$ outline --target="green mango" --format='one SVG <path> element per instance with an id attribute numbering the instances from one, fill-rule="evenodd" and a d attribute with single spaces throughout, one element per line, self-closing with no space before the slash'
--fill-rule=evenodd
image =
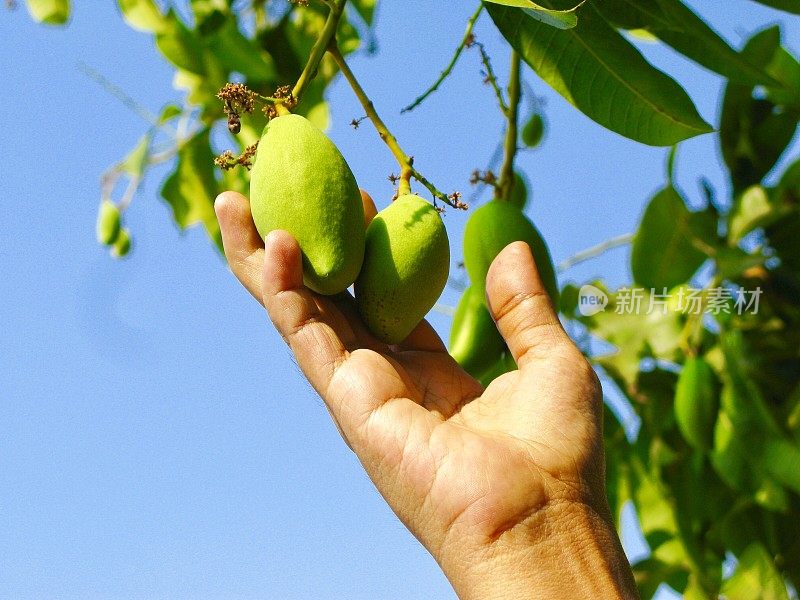
<path id="1" fill-rule="evenodd" d="M 539 145 L 543 139 L 545 126 L 543 117 L 538 113 L 534 113 L 529 119 L 523 128 L 521 135 L 523 143 L 529 148 L 533 148 Z"/>
<path id="2" fill-rule="evenodd" d="M 298 241 L 302 252 L 305 285 L 319 294 L 330 295 L 342 292 L 354 282 L 361 268 L 364 254 L 365 235 L 364 226 L 365 219 L 361 196 L 357 183 L 343 156 L 323 132 L 301 115 L 288 114 L 272 119 L 264 129 L 251 173 L 250 203 L 253 220 L 262 238 L 275 229 L 287 230 Z"/>
<path id="3" fill-rule="evenodd" d="M 514 184 L 508 201 L 516 206 L 521 210 L 523 210 L 527 204 L 529 192 L 526 178 L 521 173 L 514 171 Z"/>
<path id="4" fill-rule="evenodd" d="M 378 213 L 367 228 L 364 264 L 355 284 L 355 299 L 360 315 L 368 327 L 379 340 L 392 344 L 402 342 L 425 316 L 439 298 L 448 279 L 450 258 L 447 234 L 438 211 L 428 202 L 416 195 L 404 195 L 395 200 L 390 206 Z"/>
<path id="5" fill-rule="evenodd" d="M 112 256 L 117 259 L 125 257 L 129 253 L 131 245 L 131 238 L 128 230 L 124 228 L 120 230 L 119 234 L 112 247 L 111 252 Z"/>
<path id="6" fill-rule="evenodd" d="M 684 364 L 677 382 L 674 403 L 674 411 L 678 427 L 684 437 L 693 447 L 704 450 L 709 450 L 713 445 L 715 426 L 719 409 L 719 389 L 716 376 L 708 363 L 701 357 L 689 357 Z"/>
<path id="7" fill-rule="evenodd" d="M 493 380 L 502 375 L 518 369 L 517 365 L 510 351 L 506 349 L 503 355 L 496 361 L 492 367 L 476 379 L 486 388 Z"/>
<path id="8" fill-rule="evenodd" d="M 554 268 L 547 245 L 536 228 L 518 207 L 508 202 L 500 200 L 493 200 L 476 210 L 467 221 L 464 236 L 464 263 L 473 286 L 477 287 L 484 295 L 486 274 L 494 258 L 509 244 L 516 241 L 525 241 L 530 246 L 543 283 L 555 306 L 558 306 L 558 289 Z"/>
<path id="9" fill-rule="evenodd" d="M 98 242 L 104 245 L 109 245 L 113 244 L 119 235 L 121 223 L 121 215 L 119 209 L 115 203 L 110 200 L 106 199 L 101 202 L 96 223 L 96 234 Z"/>
<path id="10" fill-rule="evenodd" d="M 27 8 L 33 19 L 40 23 L 44 23 L 54 25 L 58 25 L 66 23 L 70 15 L 70 0 L 27 0 Z"/>
<path id="11" fill-rule="evenodd" d="M 478 378 L 494 365 L 501 357 L 506 347 L 504 339 L 499 332 L 478 288 L 468 287 L 464 292 L 458 304 L 452 323 L 449 343 L 451 356 L 455 359 L 464 370 L 474 377 Z"/>

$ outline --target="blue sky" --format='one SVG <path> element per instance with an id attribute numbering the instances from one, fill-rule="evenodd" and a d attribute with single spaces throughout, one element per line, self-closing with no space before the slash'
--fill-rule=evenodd
<path id="1" fill-rule="evenodd" d="M 150 38 L 125 27 L 112 2 L 77 2 L 73 22 L 66 30 L 33 25 L 24 10 L 0 12 L 0 120 L 4 163 L 0 185 L 0 291 L 0 598 L 142 598 L 421 599 L 454 597 L 436 564 L 391 513 L 333 427 L 323 405 L 304 380 L 260 307 L 240 288 L 200 229 L 178 233 L 157 193 L 166 171 L 151 172 L 127 217 L 136 248 L 128 260 L 115 263 L 93 239 L 100 174 L 133 147 L 148 125 L 79 71 L 79 60 L 98 70 L 153 112 L 182 95 L 171 88 L 172 69 L 157 56 Z M 440 72 L 460 36 L 474 3 L 382 3 L 378 17 L 379 54 L 352 59 L 353 68 L 416 165 L 442 188 L 468 191 L 468 175 L 491 156 L 502 124 L 491 91 L 480 84 L 478 55 L 466 52 L 454 74 L 428 102 L 408 116 L 397 113 Z M 549 241 L 556 262 L 612 236 L 633 231 L 645 201 L 664 181 L 666 151 L 642 146 L 596 127 L 528 72 L 528 82 L 545 100 L 550 132 L 543 147 L 520 158 L 534 190 L 529 213 Z M 347 124 L 362 113 L 346 84 L 338 80 L 330 92 L 333 122 L 330 134 L 348 159 L 361 185 L 384 207 L 392 193 L 385 176 L 396 169 L 389 154 L 366 124 L 355 132 Z M 769 22 L 786 22 L 786 45 L 800 51 L 800 21 L 746 0 L 707 2 L 692 2 L 734 44 Z M 722 80 L 654 45 L 644 51 L 686 86 L 706 119 L 716 124 Z M 679 156 L 679 181 L 692 201 L 699 201 L 698 175 L 705 174 L 721 190 L 725 189 L 713 136 L 685 142 Z M 628 281 L 627 251 L 622 248 L 567 272 L 561 280 L 582 281 L 601 275 L 615 285 Z M 487 43 L 501 77 L 508 59 L 485 16 L 476 32 Z M 455 260 L 459 257 L 465 215 L 450 211 L 447 220 Z M 446 333 L 450 319 L 433 313 L 434 326 Z M 441 302 L 454 305 L 458 293 L 447 289 Z"/>

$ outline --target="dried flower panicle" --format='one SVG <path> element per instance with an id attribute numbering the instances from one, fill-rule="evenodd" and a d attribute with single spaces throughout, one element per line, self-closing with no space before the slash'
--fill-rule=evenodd
<path id="1" fill-rule="evenodd" d="M 250 113 L 254 110 L 255 104 L 255 93 L 250 90 L 246 85 L 239 83 L 227 83 L 217 94 L 217 98 L 223 101 L 226 114 L 233 114 Z"/>
<path id="2" fill-rule="evenodd" d="M 223 101 L 223 109 L 228 118 L 228 129 L 234 135 L 239 133 L 241 129 L 241 122 L 240 118 L 242 113 L 250 113 L 254 110 L 255 104 L 255 93 L 248 89 L 244 84 L 238 83 L 227 83 L 217 94 L 218 98 Z"/>
<path id="3" fill-rule="evenodd" d="M 255 143 L 248 146 L 245 149 L 239 156 L 235 156 L 230 150 L 226 150 L 220 155 L 214 159 L 214 164 L 222 169 L 226 171 L 238 166 L 242 166 L 249 170 L 252 168 L 253 161 L 258 145 L 258 140 Z"/>
<path id="4" fill-rule="evenodd" d="M 463 210 L 467 210 L 469 207 L 469 205 L 461 200 L 462 195 L 461 192 L 455 191 L 448 196 L 452 206 L 457 209 Z"/>
<path id="5" fill-rule="evenodd" d="M 479 183 L 484 183 L 488 185 L 497 185 L 497 178 L 495 174 L 490 170 L 483 172 L 476 170 L 472 174 L 469 180 L 470 184 L 475 185 Z"/>

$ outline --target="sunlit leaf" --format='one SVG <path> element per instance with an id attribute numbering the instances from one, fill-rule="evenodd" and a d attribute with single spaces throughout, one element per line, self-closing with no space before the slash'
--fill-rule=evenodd
<path id="1" fill-rule="evenodd" d="M 37 22 L 52 25 L 60 25 L 64 24 L 69 20 L 70 14 L 70 0 L 27 0 L 27 7 L 30 14 Z"/>
<path id="2" fill-rule="evenodd" d="M 690 8 L 680 0 L 604 0 L 596 4 L 597 10 L 613 24 L 626 29 L 644 29 L 695 62 L 730 79 L 752 85 L 775 83 L 763 69 L 763 65 L 754 65 L 733 48 Z"/>
<path id="3" fill-rule="evenodd" d="M 178 106 L 173 104 L 169 104 L 163 108 L 161 113 L 159 117 L 159 124 L 163 124 L 169 121 L 178 115 L 182 114 L 183 110 Z"/>
<path id="4" fill-rule="evenodd" d="M 153 0 L 118 0 L 118 6 L 122 14 L 125 21 L 133 28 L 144 32 L 157 33 L 166 27 L 167 23 L 163 14 Z"/>
<path id="5" fill-rule="evenodd" d="M 787 589 L 769 553 L 761 544 L 751 544 L 738 558 L 738 564 L 733 576 L 723 584 L 722 593 L 727 600 L 752 600 L 756 598 L 760 600 L 789 600 Z"/>
<path id="6" fill-rule="evenodd" d="M 728 238 L 730 242 L 735 243 L 766 220 L 773 211 L 773 208 L 766 190 L 759 185 L 749 187 L 736 198 L 729 220 L 728 229 Z"/>
<path id="7" fill-rule="evenodd" d="M 167 13 L 163 28 L 159 30 L 156 36 L 156 44 L 159 50 L 167 60 L 177 67 L 195 74 L 202 75 L 205 71 L 203 60 L 203 49 L 195 33 L 188 29 L 172 9 Z"/>
<path id="8" fill-rule="evenodd" d="M 145 134 L 140 140 L 137 145 L 128 155 L 124 160 L 121 167 L 133 178 L 141 178 L 148 163 L 149 159 L 149 151 L 151 138 L 150 134 Z"/>
<path id="9" fill-rule="evenodd" d="M 561 29 L 570 29 L 577 25 L 578 19 L 574 12 L 586 1 L 580 3 L 573 7 L 565 10 L 555 10 L 547 8 L 529 0 L 484 0 L 487 2 L 510 7 L 520 8 L 524 10 L 525 14 L 534 19 L 549 26 Z"/>
<path id="10" fill-rule="evenodd" d="M 700 117 L 688 95 L 675 81 L 649 64 L 635 47 L 606 22 L 590 3 L 579 10 L 579 24 L 573 29 L 559 30 L 530 19 L 520 19 L 518 9 L 487 3 L 487 10 L 503 35 L 528 63 L 546 82 L 586 115 L 605 127 L 629 138 L 651 145 L 670 146 L 682 140 L 711 131 L 711 127 Z"/>
<path id="11" fill-rule="evenodd" d="M 175 222 L 183 229 L 202 222 L 209 236 L 221 250 L 221 237 L 219 227 L 214 210 L 214 201 L 220 190 L 213 169 L 213 156 L 209 143 L 209 130 L 205 129 L 195 135 L 181 146 L 178 152 L 178 161 L 175 169 L 165 182 L 161 190 L 161 195 L 172 208 Z"/>

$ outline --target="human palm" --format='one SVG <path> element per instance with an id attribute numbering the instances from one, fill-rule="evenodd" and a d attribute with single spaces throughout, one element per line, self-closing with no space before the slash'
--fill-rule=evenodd
<path id="1" fill-rule="evenodd" d="M 496 259 L 486 280 L 489 307 L 520 368 L 496 379 L 485 389 L 457 365 L 434 330 L 423 321 L 401 345 L 389 346 L 376 340 L 362 323 L 347 292 L 330 298 L 317 295 L 303 286 L 301 255 L 296 242 L 286 232 L 272 232 L 264 247 L 254 227 L 245 197 L 229 193 L 216 201 L 228 261 L 243 284 L 266 307 L 274 323 L 291 348 L 301 369 L 325 402 L 339 430 L 393 510 L 443 566 L 479 549 L 486 551 L 508 539 L 527 535 L 541 523 L 541 514 L 557 512 L 571 504 L 597 505 L 599 514 L 604 512 L 599 388 L 592 369 L 562 329 L 538 277 L 529 249 L 523 244 L 512 244 Z"/>

